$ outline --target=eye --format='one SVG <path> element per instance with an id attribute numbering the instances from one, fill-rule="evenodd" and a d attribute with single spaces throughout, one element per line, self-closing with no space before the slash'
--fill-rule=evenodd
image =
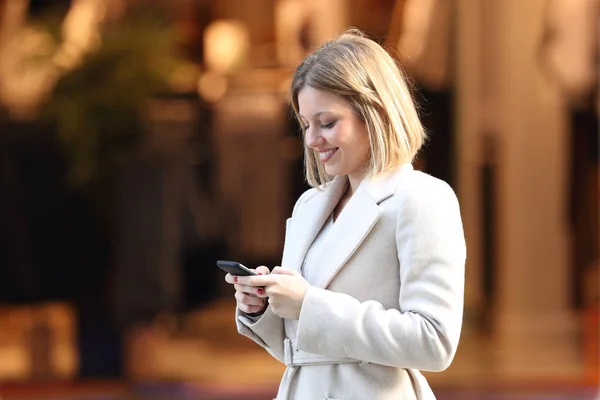
<path id="1" fill-rule="evenodd" d="M 337 121 L 333 121 L 333 122 L 327 124 L 323 124 L 322 123 L 321 128 L 325 129 L 329 129 L 333 128 L 336 122 Z"/>
<path id="2" fill-rule="evenodd" d="M 308 125 L 304 125 L 302 126 L 301 127 L 302 131 L 305 132 L 309 129 L 310 126 Z"/>

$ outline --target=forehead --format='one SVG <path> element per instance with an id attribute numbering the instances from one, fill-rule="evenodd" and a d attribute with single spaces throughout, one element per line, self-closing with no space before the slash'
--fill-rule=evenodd
<path id="1" fill-rule="evenodd" d="M 307 85 L 298 92 L 298 106 L 300 115 L 305 118 L 309 118 L 319 113 L 330 112 L 341 112 L 351 110 L 351 107 L 349 103 L 340 97 L 328 92 L 316 89 Z"/>

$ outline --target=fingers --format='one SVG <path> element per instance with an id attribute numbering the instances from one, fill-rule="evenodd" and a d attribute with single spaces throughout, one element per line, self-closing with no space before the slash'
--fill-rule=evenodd
<path id="1" fill-rule="evenodd" d="M 293 276 L 298 275 L 298 272 L 295 270 L 278 266 L 276 267 L 275 267 L 271 273 L 277 275 L 277 274 L 282 275 L 289 275 Z"/>
<path id="2" fill-rule="evenodd" d="M 266 300 L 255 296 L 249 295 L 245 293 L 237 291 L 236 290 L 235 297 L 236 301 L 237 299 L 238 305 L 261 307 L 262 307 L 266 304 Z"/>
<path id="3" fill-rule="evenodd" d="M 245 313 L 250 314 L 258 313 L 264 310 L 267 306 L 268 299 L 267 299 L 265 287 L 269 280 L 270 270 L 265 266 L 258 266 L 255 270 L 259 276 L 251 276 L 247 277 L 239 276 L 235 276 L 229 273 L 225 274 L 225 281 L 230 284 L 233 284 L 236 291 L 234 296 L 237 302 L 239 310 Z"/>
<path id="4" fill-rule="evenodd" d="M 259 287 L 263 287 L 268 286 L 274 283 L 278 279 L 269 274 L 265 276 L 233 276 L 233 282 L 237 284 L 248 286 Z"/>
<path id="5" fill-rule="evenodd" d="M 263 279 L 264 280 L 268 276 L 238 276 L 232 275 L 228 273 L 225 277 L 225 282 L 232 284 L 240 284 L 240 285 L 256 287 L 265 286 Z"/>
<path id="6" fill-rule="evenodd" d="M 263 287 L 267 285 L 271 280 L 267 277 L 270 273 L 269 269 L 265 266 L 261 266 L 256 268 L 256 272 L 260 275 L 256 276 L 236 276 L 229 273 L 225 274 L 225 281 L 230 284 L 241 284 L 246 286 Z"/>
<path id="7" fill-rule="evenodd" d="M 246 293 L 244 294 L 260 297 L 266 297 L 265 290 L 263 287 L 247 286 L 246 285 L 234 284 L 234 287 L 236 291 Z"/>
<path id="8" fill-rule="evenodd" d="M 264 310 L 266 306 L 249 306 L 242 304 L 238 304 L 238 308 L 243 312 L 247 314 L 253 314 L 261 312 Z"/>

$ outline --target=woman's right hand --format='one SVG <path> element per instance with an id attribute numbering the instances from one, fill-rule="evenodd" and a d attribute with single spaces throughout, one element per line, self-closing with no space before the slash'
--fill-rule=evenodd
<path id="1" fill-rule="evenodd" d="M 237 302 L 237 306 L 243 313 L 254 315 L 260 315 L 265 311 L 268 305 L 268 299 L 263 297 L 263 298 L 256 296 L 264 294 L 264 287 L 241 285 L 237 283 L 237 277 L 228 273 L 225 277 L 226 282 L 234 285 L 235 291 L 235 298 Z M 254 270 L 260 275 L 266 275 L 270 274 L 270 270 L 265 266 L 259 266 Z"/>

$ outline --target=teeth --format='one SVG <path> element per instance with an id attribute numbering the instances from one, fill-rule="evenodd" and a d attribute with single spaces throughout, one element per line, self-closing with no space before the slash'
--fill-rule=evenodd
<path id="1" fill-rule="evenodd" d="M 319 155 L 321 160 L 325 159 L 332 155 L 335 151 L 335 149 L 334 149 L 324 152 L 320 152 Z"/>

